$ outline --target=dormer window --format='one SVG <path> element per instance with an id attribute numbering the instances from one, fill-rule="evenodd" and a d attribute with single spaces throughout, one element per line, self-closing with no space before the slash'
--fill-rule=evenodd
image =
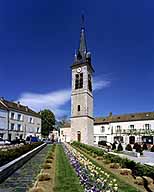
<path id="1" fill-rule="evenodd" d="M 104 133 L 105 131 L 105 127 L 103 125 L 101 128 L 101 132 Z"/>

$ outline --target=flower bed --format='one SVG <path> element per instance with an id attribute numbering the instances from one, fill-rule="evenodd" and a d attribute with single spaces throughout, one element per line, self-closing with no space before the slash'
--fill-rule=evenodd
<path id="1" fill-rule="evenodd" d="M 71 144 L 74 145 L 83 150 L 84 152 L 85 150 L 88 154 L 101 156 L 105 154 L 106 152 L 103 150 L 92 146 L 77 142 L 76 143 L 75 141 Z"/>
<path id="2" fill-rule="evenodd" d="M 100 191 L 107 192 L 113 192 L 118 191 L 118 187 L 116 181 L 116 179 L 111 178 L 109 174 L 105 172 L 99 167 L 94 164 L 87 158 L 86 157 L 71 146 L 67 144 L 64 145 L 64 150 L 68 157 L 70 162 L 74 168 L 79 178 L 81 183 L 84 187 L 85 188 L 85 192 L 102 192 Z"/>
<path id="3" fill-rule="evenodd" d="M 42 144 L 42 142 L 35 142 L 37 143 L 28 144 L 17 147 L 12 149 L 12 148 L 10 149 L 5 150 L 7 151 L 0 150 L 0 167 L 15 159 L 28 152 Z"/>
<path id="4" fill-rule="evenodd" d="M 110 163 L 119 163 L 122 168 L 127 168 L 132 170 L 132 174 L 135 176 L 144 176 L 142 175 L 150 177 L 153 179 L 154 179 L 154 167 L 150 167 L 146 165 L 142 165 L 141 163 L 136 163 L 135 161 L 131 160 L 130 160 L 126 158 L 125 159 L 113 154 L 106 153 L 105 152 L 102 156 L 104 160 L 108 161 Z M 73 142 L 72 145 L 78 147 L 84 151 L 88 154 L 89 154 L 89 150 L 88 152 L 87 147 L 89 145 L 84 144 L 81 144 L 77 142 Z M 98 148 L 94 147 L 92 147 L 96 149 L 96 152 Z M 86 146 L 85 148 L 83 147 Z"/>

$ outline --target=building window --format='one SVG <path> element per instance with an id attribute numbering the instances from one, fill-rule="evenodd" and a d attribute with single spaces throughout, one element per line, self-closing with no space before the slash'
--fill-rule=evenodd
<path id="1" fill-rule="evenodd" d="M 104 133 L 105 131 L 105 127 L 103 125 L 101 128 L 101 132 Z"/>
<path id="2" fill-rule="evenodd" d="M 114 142 L 119 142 L 117 143 L 122 142 L 123 144 L 123 137 L 121 136 L 115 136 L 114 138 Z"/>
<path id="3" fill-rule="evenodd" d="M 130 129 L 134 130 L 134 125 L 130 125 Z"/>
<path id="4" fill-rule="evenodd" d="M 21 124 L 18 124 L 17 127 L 17 131 L 21 131 Z"/>
<path id="5" fill-rule="evenodd" d="M 107 141 L 107 136 L 99 136 L 99 141 Z"/>
<path id="6" fill-rule="evenodd" d="M 61 131 L 61 135 L 63 135 L 63 131 Z"/>
<path id="7" fill-rule="evenodd" d="M 83 73 L 80 73 L 80 83 L 79 88 L 83 88 Z"/>
<path id="8" fill-rule="evenodd" d="M 15 113 L 12 112 L 11 115 L 11 119 L 15 119 Z"/>
<path id="9" fill-rule="evenodd" d="M 122 126 L 118 125 L 116 131 L 117 133 L 121 133 L 121 127 Z"/>
<path id="10" fill-rule="evenodd" d="M 37 133 L 39 133 L 39 126 L 37 129 Z"/>
<path id="11" fill-rule="evenodd" d="M 29 123 L 33 123 L 33 118 L 31 116 L 29 119 Z"/>
<path id="12" fill-rule="evenodd" d="M 21 114 L 18 114 L 17 119 L 19 121 L 21 121 Z"/>
<path id="13" fill-rule="evenodd" d="M 78 105 L 78 109 L 77 107 L 78 113 L 80 110 L 80 105 Z"/>
<path id="14" fill-rule="evenodd" d="M 150 124 L 145 124 L 145 128 L 146 130 L 150 130 L 151 126 Z"/>
<path id="15" fill-rule="evenodd" d="M 89 91 L 93 92 L 92 91 L 92 86 L 91 77 L 89 73 L 88 75 L 88 87 Z"/>
<path id="16" fill-rule="evenodd" d="M 78 89 L 83 88 L 83 73 L 79 73 L 81 74 L 76 74 L 75 77 L 75 89 Z"/>
<path id="17" fill-rule="evenodd" d="M 14 130 L 15 126 L 15 124 L 13 123 L 11 123 L 11 130 Z"/>
<path id="18" fill-rule="evenodd" d="M 96 136 L 94 136 L 94 142 L 96 142 Z"/>

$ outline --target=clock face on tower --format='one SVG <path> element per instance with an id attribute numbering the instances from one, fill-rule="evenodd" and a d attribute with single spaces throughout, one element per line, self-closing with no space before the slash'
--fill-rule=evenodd
<path id="1" fill-rule="evenodd" d="M 79 69 L 78 67 L 76 71 L 78 72 L 76 73 L 80 73 L 82 69 L 81 68 L 80 66 Z"/>

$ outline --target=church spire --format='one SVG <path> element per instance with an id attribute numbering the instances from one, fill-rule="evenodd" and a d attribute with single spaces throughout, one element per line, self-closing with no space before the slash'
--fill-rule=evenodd
<path id="1" fill-rule="evenodd" d="M 79 45 L 78 54 L 77 55 L 78 59 L 84 59 L 87 52 L 86 38 L 85 33 L 84 19 L 84 15 L 82 13 L 81 20 L 81 26 L 80 37 L 80 41 Z"/>

